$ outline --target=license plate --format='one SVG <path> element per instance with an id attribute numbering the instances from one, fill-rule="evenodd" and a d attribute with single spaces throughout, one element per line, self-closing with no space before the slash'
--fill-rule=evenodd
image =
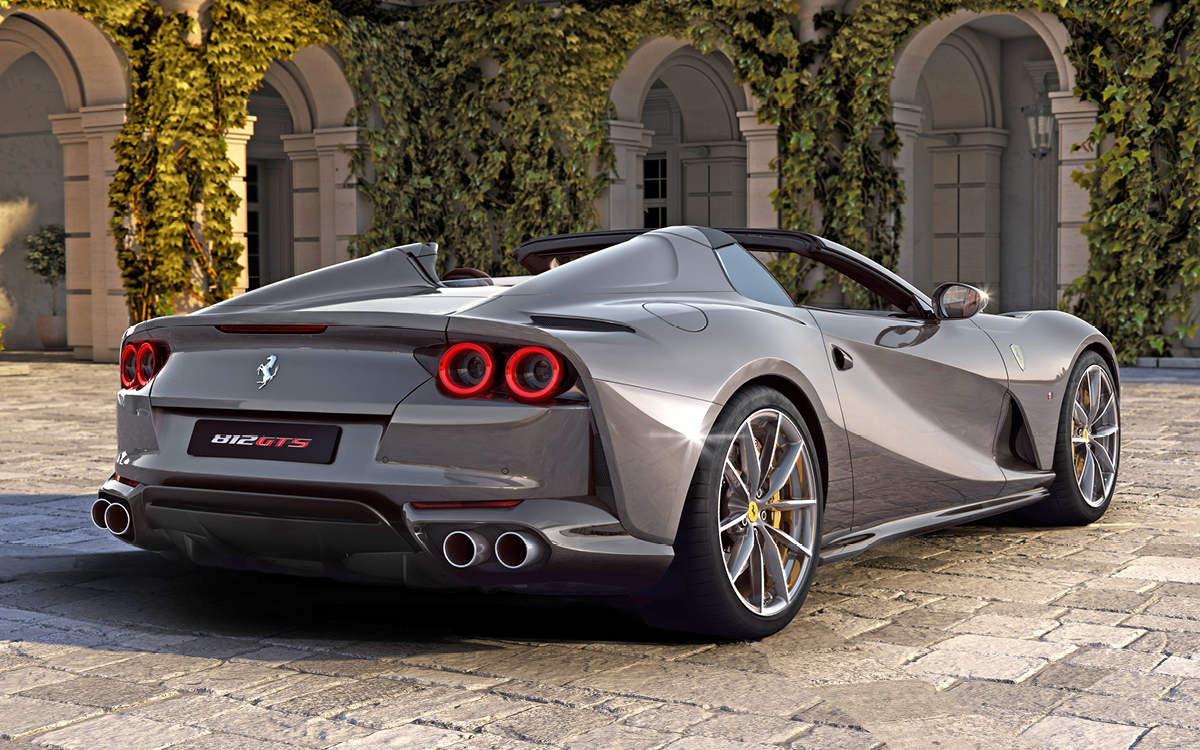
<path id="1" fill-rule="evenodd" d="M 241 458 L 327 464 L 332 462 L 341 429 L 337 426 L 325 425 L 208 420 L 197 420 L 188 448 L 189 455 L 208 457 Z"/>

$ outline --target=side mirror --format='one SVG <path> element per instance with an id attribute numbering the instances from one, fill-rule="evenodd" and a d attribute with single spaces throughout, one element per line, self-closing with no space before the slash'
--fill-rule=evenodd
<path id="1" fill-rule="evenodd" d="M 941 285 L 934 291 L 933 298 L 936 313 L 938 317 L 943 319 L 960 318 L 969 318 L 973 316 L 987 305 L 989 299 L 986 293 L 974 287 L 956 282 L 949 282 Z"/>

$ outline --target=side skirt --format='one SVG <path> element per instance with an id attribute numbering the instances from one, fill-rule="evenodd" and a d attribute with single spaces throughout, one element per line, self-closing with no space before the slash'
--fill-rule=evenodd
<path id="1" fill-rule="evenodd" d="M 870 527 L 848 531 L 824 543 L 820 552 L 819 564 L 824 565 L 852 558 L 873 547 L 889 542 L 985 518 L 1036 503 L 1049 497 L 1049 489 L 1043 487 L 974 504 L 889 521 Z"/>

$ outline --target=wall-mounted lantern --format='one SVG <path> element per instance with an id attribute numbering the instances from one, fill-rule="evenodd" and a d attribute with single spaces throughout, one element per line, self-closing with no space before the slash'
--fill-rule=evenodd
<path id="1" fill-rule="evenodd" d="M 1050 99 L 1040 95 L 1031 105 L 1022 108 L 1022 112 L 1026 119 L 1030 138 L 1030 152 L 1035 158 L 1040 160 L 1051 152 L 1053 139 L 1054 123 Z"/>

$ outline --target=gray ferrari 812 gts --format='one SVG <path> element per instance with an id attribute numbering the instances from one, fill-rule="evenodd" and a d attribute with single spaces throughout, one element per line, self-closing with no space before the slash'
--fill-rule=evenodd
<path id="1" fill-rule="evenodd" d="M 135 546 L 203 564 L 434 588 L 634 595 L 650 621 L 725 637 L 756 638 L 782 629 L 802 606 L 818 565 L 845 559 L 884 542 L 1017 509 L 1043 523 L 1085 524 L 1099 519 L 1111 502 L 1119 463 L 1119 372 L 1110 342 L 1084 321 L 1060 311 L 983 314 L 984 292 L 959 283 L 943 284 L 930 298 L 892 272 L 841 245 L 798 231 L 684 227 L 561 235 L 529 241 L 514 256 L 533 275 L 494 279 L 472 268 L 435 276 L 436 244 L 409 244 L 272 284 L 189 315 L 152 319 L 126 331 L 121 358 L 116 471 L 91 509 L 93 522 Z M 821 273 L 840 274 L 827 303 L 796 305 L 757 255 L 797 254 Z"/>

